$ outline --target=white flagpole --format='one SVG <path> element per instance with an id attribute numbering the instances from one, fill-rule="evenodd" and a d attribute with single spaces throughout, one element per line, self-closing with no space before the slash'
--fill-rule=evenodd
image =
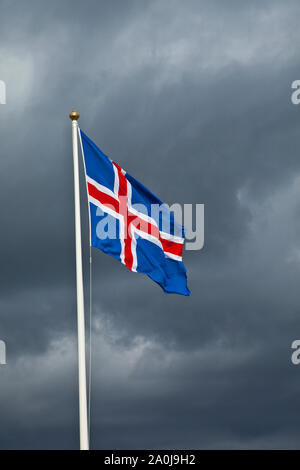
<path id="1" fill-rule="evenodd" d="M 78 157 L 78 142 L 77 138 L 78 130 L 78 120 L 80 116 L 74 108 L 69 116 L 72 121 L 73 158 L 74 164 L 74 186 L 75 208 L 75 224 L 76 246 L 76 273 L 77 295 L 77 309 L 78 343 L 78 357 L 79 379 L 79 406 L 80 428 L 80 450 L 89 450 L 88 424 L 87 407 L 86 372 L 85 337 L 84 295 L 83 286 L 82 259 L 81 227 L 80 204 L 79 170 Z"/>

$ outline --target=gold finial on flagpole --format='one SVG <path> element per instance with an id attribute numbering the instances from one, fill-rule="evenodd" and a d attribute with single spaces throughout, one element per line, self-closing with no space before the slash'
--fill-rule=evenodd
<path id="1" fill-rule="evenodd" d="M 80 115 L 74 108 L 71 113 L 70 112 L 69 116 L 72 121 L 76 120 L 77 121 L 79 119 Z"/>

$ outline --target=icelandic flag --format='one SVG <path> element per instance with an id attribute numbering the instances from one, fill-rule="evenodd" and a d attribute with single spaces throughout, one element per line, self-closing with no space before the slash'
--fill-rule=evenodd
<path id="1" fill-rule="evenodd" d="M 186 270 L 182 260 L 182 254 L 184 239 L 184 227 L 177 223 L 173 214 L 165 204 L 145 187 L 104 154 L 80 129 L 79 132 L 85 167 L 87 189 L 90 213 L 90 229 L 91 245 L 116 258 L 133 271 L 147 274 L 150 278 L 161 286 L 165 293 L 175 293 L 189 296 L 190 292 L 187 286 Z"/>

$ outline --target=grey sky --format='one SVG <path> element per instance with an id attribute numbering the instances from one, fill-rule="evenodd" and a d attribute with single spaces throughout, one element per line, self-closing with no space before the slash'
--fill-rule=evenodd
<path id="1" fill-rule="evenodd" d="M 167 296 L 146 277 L 128 272 L 121 264 L 98 251 L 94 252 L 94 288 L 92 448 L 299 448 L 300 370 L 290 362 L 292 340 L 300 338 L 300 244 L 300 160 L 299 156 L 300 108 L 291 104 L 291 83 L 299 78 L 299 1 L 258 1 L 158 0 L 68 1 L 0 0 L 0 78 L 7 84 L 7 105 L 0 105 L 0 199 L 1 229 L 0 338 L 7 343 L 7 366 L 0 366 L 0 448 L 78 448 L 75 276 L 71 128 L 68 114 L 74 105 L 81 113 L 80 126 L 103 150 L 167 203 L 205 203 L 205 248 L 199 252 L 186 252 L 184 256 L 192 297 Z M 87 214 L 85 210 L 83 224 L 84 239 L 87 245 Z M 85 245 L 84 262 L 87 275 L 87 249 Z"/>

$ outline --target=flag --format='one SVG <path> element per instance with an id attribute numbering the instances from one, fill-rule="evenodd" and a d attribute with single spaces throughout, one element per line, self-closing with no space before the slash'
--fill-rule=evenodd
<path id="1" fill-rule="evenodd" d="M 79 131 L 85 167 L 86 180 L 90 214 L 90 228 L 91 246 L 95 247 L 119 260 L 132 271 L 146 274 L 154 281 L 160 285 L 165 293 L 175 293 L 189 296 L 190 292 L 187 286 L 186 270 L 182 260 L 182 254 L 184 239 L 184 227 L 176 222 L 173 214 L 165 204 L 144 186 L 103 153 L 80 129 Z"/>

